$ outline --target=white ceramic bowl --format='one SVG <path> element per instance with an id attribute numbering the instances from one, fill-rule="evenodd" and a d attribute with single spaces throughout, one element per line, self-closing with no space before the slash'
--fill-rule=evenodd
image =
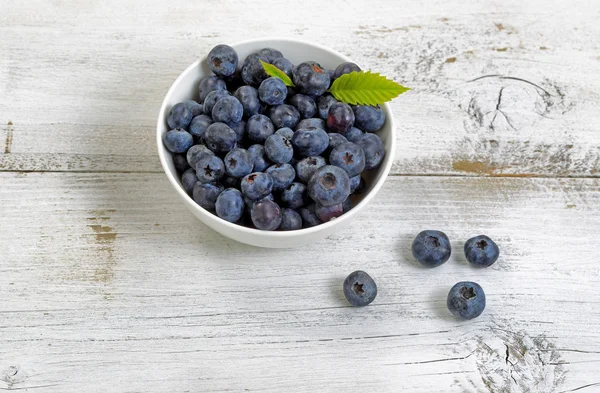
<path id="1" fill-rule="evenodd" d="M 190 66 L 175 80 L 163 101 L 158 118 L 156 138 L 160 160 L 169 181 L 190 211 L 206 225 L 225 236 L 240 242 L 260 247 L 277 248 L 294 247 L 309 243 L 332 234 L 337 231 L 346 229 L 351 220 L 362 210 L 381 188 L 390 170 L 395 154 L 395 132 L 393 118 L 389 105 L 385 104 L 383 108 L 386 114 L 386 122 L 378 134 L 385 145 L 386 155 L 382 164 L 377 170 L 363 173 L 367 186 L 361 195 L 353 197 L 354 207 L 350 211 L 331 221 L 314 227 L 293 231 L 263 231 L 234 224 L 226 221 L 200 207 L 183 189 L 172 160 L 172 154 L 163 146 L 162 137 L 168 130 L 166 121 L 170 108 L 177 103 L 187 99 L 197 99 L 199 80 L 211 72 L 204 57 Z M 311 60 L 316 61 L 327 69 L 334 69 L 340 63 L 352 60 L 337 52 L 319 45 L 291 39 L 272 39 L 267 38 L 241 42 L 231 45 L 237 51 L 241 63 L 249 54 L 266 47 L 278 49 L 294 64 Z"/>

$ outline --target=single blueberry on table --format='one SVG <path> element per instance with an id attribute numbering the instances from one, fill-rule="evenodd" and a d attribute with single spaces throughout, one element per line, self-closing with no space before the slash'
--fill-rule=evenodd
<path id="1" fill-rule="evenodd" d="M 460 318 L 469 320 L 478 317 L 484 311 L 486 304 L 486 299 L 485 294 L 481 286 L 474 282 L 466 282 L 460 282 L 454 285 L 449 292 L 447 299 L 447 307 L 452 314 Z"/>
<path id="2" fill-rule="evenodd" d="M 211 211 L 215 211 L 215 204 L 217 199 L 220 194 L 224 189 L 223 186 L 217 183 L 206 183 L 196 182 L 193 189 L 193 198 L 195 202 L 205 209 Z"/>
<path id="3" fill-rule="evenodd" d="M 355 118 L 354 113 L 352 109 L 349 105 L 344 103 L 339 102 L 331 105 L 328 115 L 327 122 L 327 126 L 330 131 L 339 133 L 343 135 L 354 125 Z"/>
<path id="4" fill-rule="evenodd" d="M 318 63 L 311 61 L 300 63 L 293 71 L 293 81 L 297 88 L 299 88 L 300 92 L 307 95 L 316 96 L 322 95 L 330 86 L 330 76 Z"/>
<path id="5" fill-rule="evenodd" d="M 279 105 L 283 104 L 287 95 L 287 88 L 285 84 L 281 79 L 275 77 L 271 77 L 262 81 L 258 89 L 259 98 L 263 102 L 269 105 Z"/>
<path id="6" fill-rule="evenodd" d="M 499 248 L 495 242 L 487 236 L 483 235 L 478 235 L 467 240 L 464 246 L 464 252 L 467 259 L 472 265 L 480 267 L 488 267 L 495 263 L 499 256 Z"/>
<path id="7" fill-rule="evenodd" d="M 192 112 L 185 103 L 181 102 L 172 107 L 167 118 L 167 122 L 168 126 L 172 129 L 181 128 L 187 129 L 192 119 Z"/>
<path id="8" fill-rule="evenodd" d="M 292 183 L 296 176 L 296 173 L 294 169 L 290 164 L 285 163 L 283 164 L 277 164 L 272 166 L 268 168 L 265 172 L 272 176 L 273 180 L 273 186 L 272 190 L 276 192 L 283 191 Z"/>
<path id="9" fill-rule="evenodd" d="M 300 122 L 296 125 L 295 130 L 311 128 L 317 128 L 325 130 L 326 128 L 326 123 L 323 119 L 315 118 L 311 118 L 307 119 L 300 120 Z"/>
<path id="10" fill-rule="evenodd" d="M 210 116 L 202 114 L 193 118 L 189 126 L 189 133 L 193 136 L 196 143 L 204 143 L 204 135 L 207 128 L 214 122 Z"/>
<path id="11" fill-rule="evenodd" d="M 226 97 L 231 95 L 228 90 L 214 90 L 209 93 L 206 97 L 203 104 L 205 112 L 209 115 L 212 116 L 212 111 L 216 102 L 222 98 Z"/>
<path id="12" fill-rule="evenodd" d="M 345 137 L 338 133 L 328 133 L 329 141 L 328 147 L 326 151 L 327 154 L 331 154 L 330 153 L 334 148 L 343 143 L 348 142 L 348 141 Z"/>
<path id="13" fill-rule="evenodd" d="M 246 196 L 251 199 L 256 200 L 263 198 L 270 194 L 273 188 L 273 179 L 271 175 L 267 173 L 254 172 L 244 177 L 241 182 L 241 190 L 244 196 Z"/>
<path id="14" fill-rule="evenodd" d="M 354 142 L 361 147 L 364 151 L 365 159 L 366 164 L 364 170 L 370 170 L 375 169 L 380 166 L 385 156 L 385 148 L 383 143 L 381 139 L 375 134 L 371 133 L 367 133 L 361 138 Z"/>
<path id="15" fill-rule="evenodd" d="M 257 114 L 250 117 L 247 122 L 246 127 L 246 131 L 250 140 L 260 144 L 264 143 L 266 139 L 270 136 L 274 134 L 275 128 L 271 120 L 266 116 L 261 114 Z"/>
<path id="16" fill-rule="evenodd" d="M 346 200 L 350 193 L 350 180 L 348 174 L 342 169 L 332 165 L 327 165 L 318 169 L 309 180 L 308 187 L 309 196 L 317 203 L 326 207 L 342 203 Z"/>
<path id="17" fill-rule="evenodd" d="M 385 112 L 378 106 L 369 106 L 359 105 L 354 107 L 355 122 L 356 126 L 364 131 L 369 132 L 373 132 L 377 131 L 382 128 L 384 124 L 386 119 Z"/>
<path id="18" fill-rule="evenodd" d="M 192 195 L 194 185 L 198 180 L 195 173 L 194 169 L 190 168 L 184 172 L 181 177 L 181 180 L 183 188 L 186 192 L 188 195 Z"/>
<path id="19" fill-rule="evenodd" d="M 249 85 L 254 87 L 258 87 L 264 79 L 266 79 L 269 77 L 264 70 L 264 68 L 260 61 L 261 60 L 265 62 L 270 63 L 267 57 L 258 53 L 253 53 L 246 57 L 242 66 L 241 73 L 242 78 L 245 83 Z"/>
<path id="20" fill-rule="evenodd" d="M 293 128 L 297 125 L 300 120 L 300 114 L 296 108 L 290 105 L 284 104 L 272 107 L 270 111 L 270 118 L 274 125 L 277 129 L 285 127 Z"/>
<path id="21" fill-rule="evenodd" d="M 343 286 L 343 292 L 348 302 L 353 306 L 359 307 L 368 305 L 377 297 L 377 286 L 374 280 L 364 271 L 355 271 L 348 275 L 344 281 Z"/>
<path id="22" fill-rule="evenodd" d="M 274 163 L 279 164 L 288 163 L 292 159 L 294 152 L 292 145 L 290 140 L 281 135 L 276 133 L 268 137 L 264 145 L 265 152 L 269 159 Z"/>
<path id="23" fill-rule="evenodd" d="M 232 123 L 238 123 L 241 121 L 243 113 L 243 109 L 242 105 L 235 97 L 231 96 L 227 96 L 222 98 L 217 101 L 212 110 L 212 117 L 215 122 Z"/>
<path id="24" fill-rule="evenodd" d="M 282 208 L 282 220 L 278 230 L 285 231 L 293 230 L 297 230 L 302 228 L 302 219 L 300 215 L 296 210 L 289 208 Z"/>
<path id="25" fill-rule="evenodd" d="M 366 135 L 366 133 L 358 128 L 354 127 L 351 127 L 344 135 L 345 138 L 349 141 L 355 143 L 359 140 L 364 136 Z"/>
<path id="26" fill-rule="evenodd" d="M 232 124 L 228 124 L 232 130 L 236 133 L 237 137 L 237 141 L 240 142 L 243 140 L 246 133 L 246 122 L 242 120 L 238 123 Z"/>
<path id="27" fill-rule="evenodd" d="M 282 219 L 282 210 L 277 203 L 266 198 L 264 198 L 254 203 L 251 210 L 251 218 L 254 225 L 257 229 L 264 230 L 269 230 L 271 231 L 276 229 L 280 226 Z"/>
<path id="28" fill-rule="evenodd" d="M 343 203 L 338 204 L 326 207 L 315 203 L 315 213 L 319 219 L 323 222 L 327 222 L 340 216 L 344 213 L 343 208 Z"/>
<path id="29" fill-rule="evenodd" d="M 170 151 L 174 153 L 183 153 L 187 151 L 193 144 L 193 138 L 191 134 L 186 131 L 182 129 L 176 129 L 168 131 L 163 138 L 163 142 L 166 148 Z"/>
<path id="30" fill-rule="evenodd" d="M 205 145 L 199 144 L 193 146 L 189 148 L 186 155 L 187 157 L 187 161 L 190 167 L 195 168 L 197 163 L 203 156 L 208 155 L 213 155 L 214 153 L 208 148 Z"/>
<path id="31" fill-rule="evenodd" d="M 234 223 L 240 220 L 244 211 L 244 201 L 241 192 L 234 188 L 227 188 L 218 197 L 215 204 L 215 208 L 217 216 L 227 221 Z"/>
<path id="32" fill-rule="evenodd" d="M 293 64 L 288 59 L 281 57 L 280 58 L 274 59 L 271 64 L 278 68 L 280 70 L 284 72 L 290 79 L 293 78 Z"/>
<path id="33" fill-rule="evenodd" d="M 238 88 L 234 93 L 234 97 L 238 99 L 242 105 L 244 118 L 248 118 L 256 114 L 258 114 L 261 108 L 261 104 L 258 95 L 257 89 L 249 85 L 245 85 Z"/>
<path id="34" fill-rule="evenodd" d="M 293 148 L 295 153 L 301 156 L 307 157 L 308 156 L 317 156 L 326 150 L 329 143 L 329 139 L 327 134 L 324 130 L 316 128 L 309 128 L 305 129 L 300 129 L 295 132 L 292 141 Z"/>
<path id="35" fill-rule="evenodd" d="M 250 152 L 244 149 L 240 148 L 234 148 L 225 156 L 224 161 L 225 168 L 227 175 L 236 178 L 241 178 L 253 172 L 254 166 L 254 160 Z"/>
<path id="36" fill-rule="evenodd" d="M 311 156 L 303 159 L 297 162 L 295 167 L 296 171 L 298 177 L 302 182 L 307 183 L 315 172 L 321 167 L 325 166 L 327 164 L 325 159 L 320 156 Z"/>
<path id="37" fill-rule="evenodd" d="M 322 223 L 315 213 L 315 204 L 312 204 L 305 207 L 300 208 L 298 211 L 301 216 L 303 223 L 303 227 L 307 228 L 316 226 Z"/>
<path id="38" fill-rule="evenodd" d="M 339 102 L 331 95 L 322 95 L 317 99 L 319 117 L 324 120 L 327 120 L 329 114 L 329 110 L 331 106 L 332 105 Z"/>
<path id="39" fill-rule="evenodd" d="M 298 111 L 302 119 L 311 118 L 316 114 L 317 110 L 317 106 L 313 98 L 309 96 L 302 94 L 297 94 L 288 99 L 290 105 L 294 106 Z"/>
<path id="40" fill-rule="evenodd" d="M 224 176 L 225 172 L 225 168 L 222 159 L 217 156 L 213 154 L 211 155 L 205 155 L 200 158 L 197 162 L 195 167 L 196 171 L 196 175 L 199 181 L 203 183 L 210 183 L 215 182 Z"/>
<path id="41" fill-rule="evenodd" d="M 226 153 L 233 149 L 237 143 L 237 134 L 226 124 L 219 122 L 217 122 L 210 125 L 206 130 L 204 137 L 207 146 L 215 153 Z"/>
<path id="42" fill-rule="evenodd" d="M 278 129 L 274 134 L 281 135 L 288 140 L 291 141 L 292 138 L 294 134 L 294 132 L 291 128 L 285 127 Z"/>
<path id="43" fill-rule="evenodd" d="M 265 57 L 269 63 L 271 63 L 277 59 L 279 58 L 283 58 L 283 54 L 279 50 L 266 47 L 268 48 L 262 48 L 262 49 L 258 51 L 258 54 Z"/>
<path id="44" fill-rule="evenodd" d="M 194 100 L 186 100 L 182 102 L 188 107 L 192 114 L 192 118 L 200 115 L 204 113 L 203 106 L 203 105 L 198 103 Z"/>
<path id="45" fill-rule="evenodd" d="M 334 79 L 338 78 L 342 75 L 347 74 L 353 72 L 360 72 L 361 68 L 356 64 L 352 62 L 345 62 L 340 64 L 336 67 L 336 68 L 334 72 Z"/>
<path id="46" fill-rule="evenodd" d="M 305 185 L 301 183 L 297 182 L 293 182 L 282 192 L 280 197 L 282 204 L 292 209 L 297 209 L 303 207 L 307 204 L 307 190 Z"/>
<path id="47" fill-rule="evenodd" d="M 450 242 L 446 234 L 440 231 L 434 230 L 426 230 L 419 233 L 414 240 L 411 247 L 412 253 L 416 260 L 426 267 L 437 267 L 444 263 L 450 258 L 451 252 L 451 247 Z"/>
<path id="48" fill-rule="evenodd" d="M 207 63 L 211 70 L 218 76 L 225 77 L 233 75 L 236 70 L 238 62 L 238 56 L 235 50 L 230 46 L 221 44 L 214 47 L 209 53 L 207 57 Z"/>
<path id="49" fill-rule="evenodd" d="M 268 159 L 265 152 L 264 145 L 256 144 L 251 146 L 247 149 L 253 159 L 254 167 L 253 171 L 258 172 L 262 172 L 268 168 L 272 163 Z"/>
<path id="50" fill-rule="evenodd" d="M 226 90 L 227 88 L 225 81 L 214 75 L 210 75 L 201 79 L 199 86 L 199 102 L 203 103 L 206 97 L 211 91 L 218 90 Z"/>
<path id="51" fill-rule="evenodd" d="M 173 154 L 173 161 L 176 171 L 180 174 L 181 174 L 187 170 L 190 166 L 188 163 L 187 159 L 185 154 L 179 153 L 177 154 Z"/>
<path id="52" fill-rule="evenodd" d="M 353 177 L 359 175 L 364 169 L 366 164 L 365 155 L 361 147 L 351 142 L 345 142 L 340 144 L 331 151 L 329 158 L 330 164 L 339 167 L 346 171 L 349 177 Z"/>

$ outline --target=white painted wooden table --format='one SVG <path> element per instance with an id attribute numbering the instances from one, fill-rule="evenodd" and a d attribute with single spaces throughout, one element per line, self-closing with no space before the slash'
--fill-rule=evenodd
<path id="1" fill-rule="evenodd" d="M 284 2 L 272 0 L 171 1 L 1 1 L 0 6 L 0 269 L 0 391 L 73 392 L 494 392 L 600 392 L 600 120 L 600 4 L 596 1 L 356 1 Z M 301 250 L 266 250 L 241 245 L 215 234 L 192 217 L 177 198 L 161 170 L 154 147 L 155 118 L 162 98 L 177 74 L 216 44 L 233 42 L 261 35 L 296 37 L 330 46 L 414 89 L 392 103 L 399 132 L 393 173 L 369 208 L 343 232 Z M 426 228 L 442 229 L 451 237 L 455 251 L 449 263 L 435 270 L 420 269 L 410 255 L 409 244 L 417 232 Z M 482 317 L 466 323 L 453 319 L 445 308 L 445 295 L 458 280 L 476 280 L 487 290 L 488 306 Z M 354 269 L 366 269 L 377 281 L 380 291 L 375 303 L 365 309 L 348 308 L 341 291 L 342 278 Z M 497 240 L 503 253 L 498 263 L 488 270 L 470 269 L 461 253 L 462 241 L 482 232 Z"/>

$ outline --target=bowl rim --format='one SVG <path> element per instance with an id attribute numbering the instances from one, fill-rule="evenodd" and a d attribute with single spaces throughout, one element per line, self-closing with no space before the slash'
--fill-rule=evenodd
<path id="1" fill-rule="evenodd" d="M 159 112 L 156 127 L 156 139 L 159 158 L 163 169 L 170 183 L 179 195 L 188 202 L 188 207 L 192 206 L 205 217 L 216 225 L 221 225 L 232 230 L 252 236 L 258 235 L 275 239 L 280 238 L 289 238 L 301 235 L 309 235 L 322 231 L 350 220 L 364 208 L 374 197 L 379 191 L 388 177 L 395 157 L 396 141 L 395 123 L 389 102 L 383 104 L 386 110 L 386 121 L 389 122 L 391 146 L 390 151 L 386 152 L 386 157 L 384 161 L 384 166 L 380 168 L 382 172 L 380 178 L 373 185 L 369 193 L 365 194 L 360 202 L 350 210 L 339 217 L 325 223 L 311 227 L 288 231 L 266 231 L 248 227 L 227 221 L 208 211 L 197 204 L 190 195 L 186 193 L 169 170 L 167 160 L 167 151 L 163 144 L 161 129 L 164 125 L 167 102 L 178 84 L 184 77 L 195 68 L 200 66 L 200 62 L 206 58 L 202 57 L 186 68 L 172 83 L 164 97 Z M 234 48 L 239 46 L 264 42 L 280 42 L 284 44 L 288 42 L 310 46 L 335 55 L 349 62 L 353 62 L 353 60 L 337 51 L 319 44 L 298 39 L 263 37 L 236 42 L 230 45 Z"/>

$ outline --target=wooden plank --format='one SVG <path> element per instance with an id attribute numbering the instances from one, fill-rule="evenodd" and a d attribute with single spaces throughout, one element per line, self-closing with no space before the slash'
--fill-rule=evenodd
<path id="1" fill-rule="evenodd" d="M 21 3 L 5 1 L 0 8 L 0 137 L 9 154 L 0 154 L 0 170 L 59 171 L 161 171 L 155 158 L 154 125 L 162 98 L 177 74 L 219 42 L 231 43 L 248 37 L 248 30 L 275 37 L 294 37 L 323 44 L 345 53 L 367 68 L 376 70 L 414 88 L 392 103 L 398 127 L 398 146 L 393 173 L 400 174 L 555 176 L 597 177 L 600 169 L 600 124 L 596 121 L 600 86 L 600 30 L 596 19 L 600 6 L 592 2 L 578 1 L 566 4 L 532 1 L 525 5 L 511 0 L 499 8 L 485 2 L 440 1 L 399 4 L 395 1 L 369 2 L 368 7 L 359 7 L 362 21 L 357 21 L 355 12 L 338 12 L 350 5 L 340 0 L 320 5 L 324 13 L 336 13 L 335 21 L 314 18 L 312 6 L 297 10 L 286 24 L 265 21 L 264 15 L 276 13 L 273 20 L 288 19 L 275 1 L 251 2 L 246 0 L 237 2 L 225 1 L 218 7 L 209 2 L 171 2 L 168 8 L 161 2 L 109 2 L 82 4 L 71 7 L 44 1 Z M 229 20 L 227 30 L 222 28 L 222 20 Z"/>
<path id="2" fill-rule="evenodd" d="M 350 390 L 432 392 L 566 392 L 589 385 L 588 392 L 597 388 L 600 357 L 599 269 L 592 235 L 600 230 L 600 183 L 598 179 L 537 179 L 446 177 L 390 177 L 376 199 L 346 230 L 301 250 L 266 250 L 235 243 L 209 230 L 187 213 L 162 174 L 0 173 L 0 236 L 3 240 L 0 271 L 0 388 L 50 392 L 279 391 L 305 392 Z M 482 317 L 470 322 L 455 321 L 446 310 L 445 297 L 450 286 L 460 280 L 477 280 L 486 290 L 489 305 Z M 426 228 L 443 229 L 451 238 L 454 251 L 451 261 L 434 270 L 419 268 L 410 256 L 409 245 L 417 232 Z M 347 307 L 340 286 L 345 275 L 357 269 L 366 269 L 378 282 L 379 294 L 373 305 L 359 310 Z M 497 240 L 503 253 L 498 263 L 486 270 L 469 268 L 461 253 L 462 241 L 483 232 Z"/>

